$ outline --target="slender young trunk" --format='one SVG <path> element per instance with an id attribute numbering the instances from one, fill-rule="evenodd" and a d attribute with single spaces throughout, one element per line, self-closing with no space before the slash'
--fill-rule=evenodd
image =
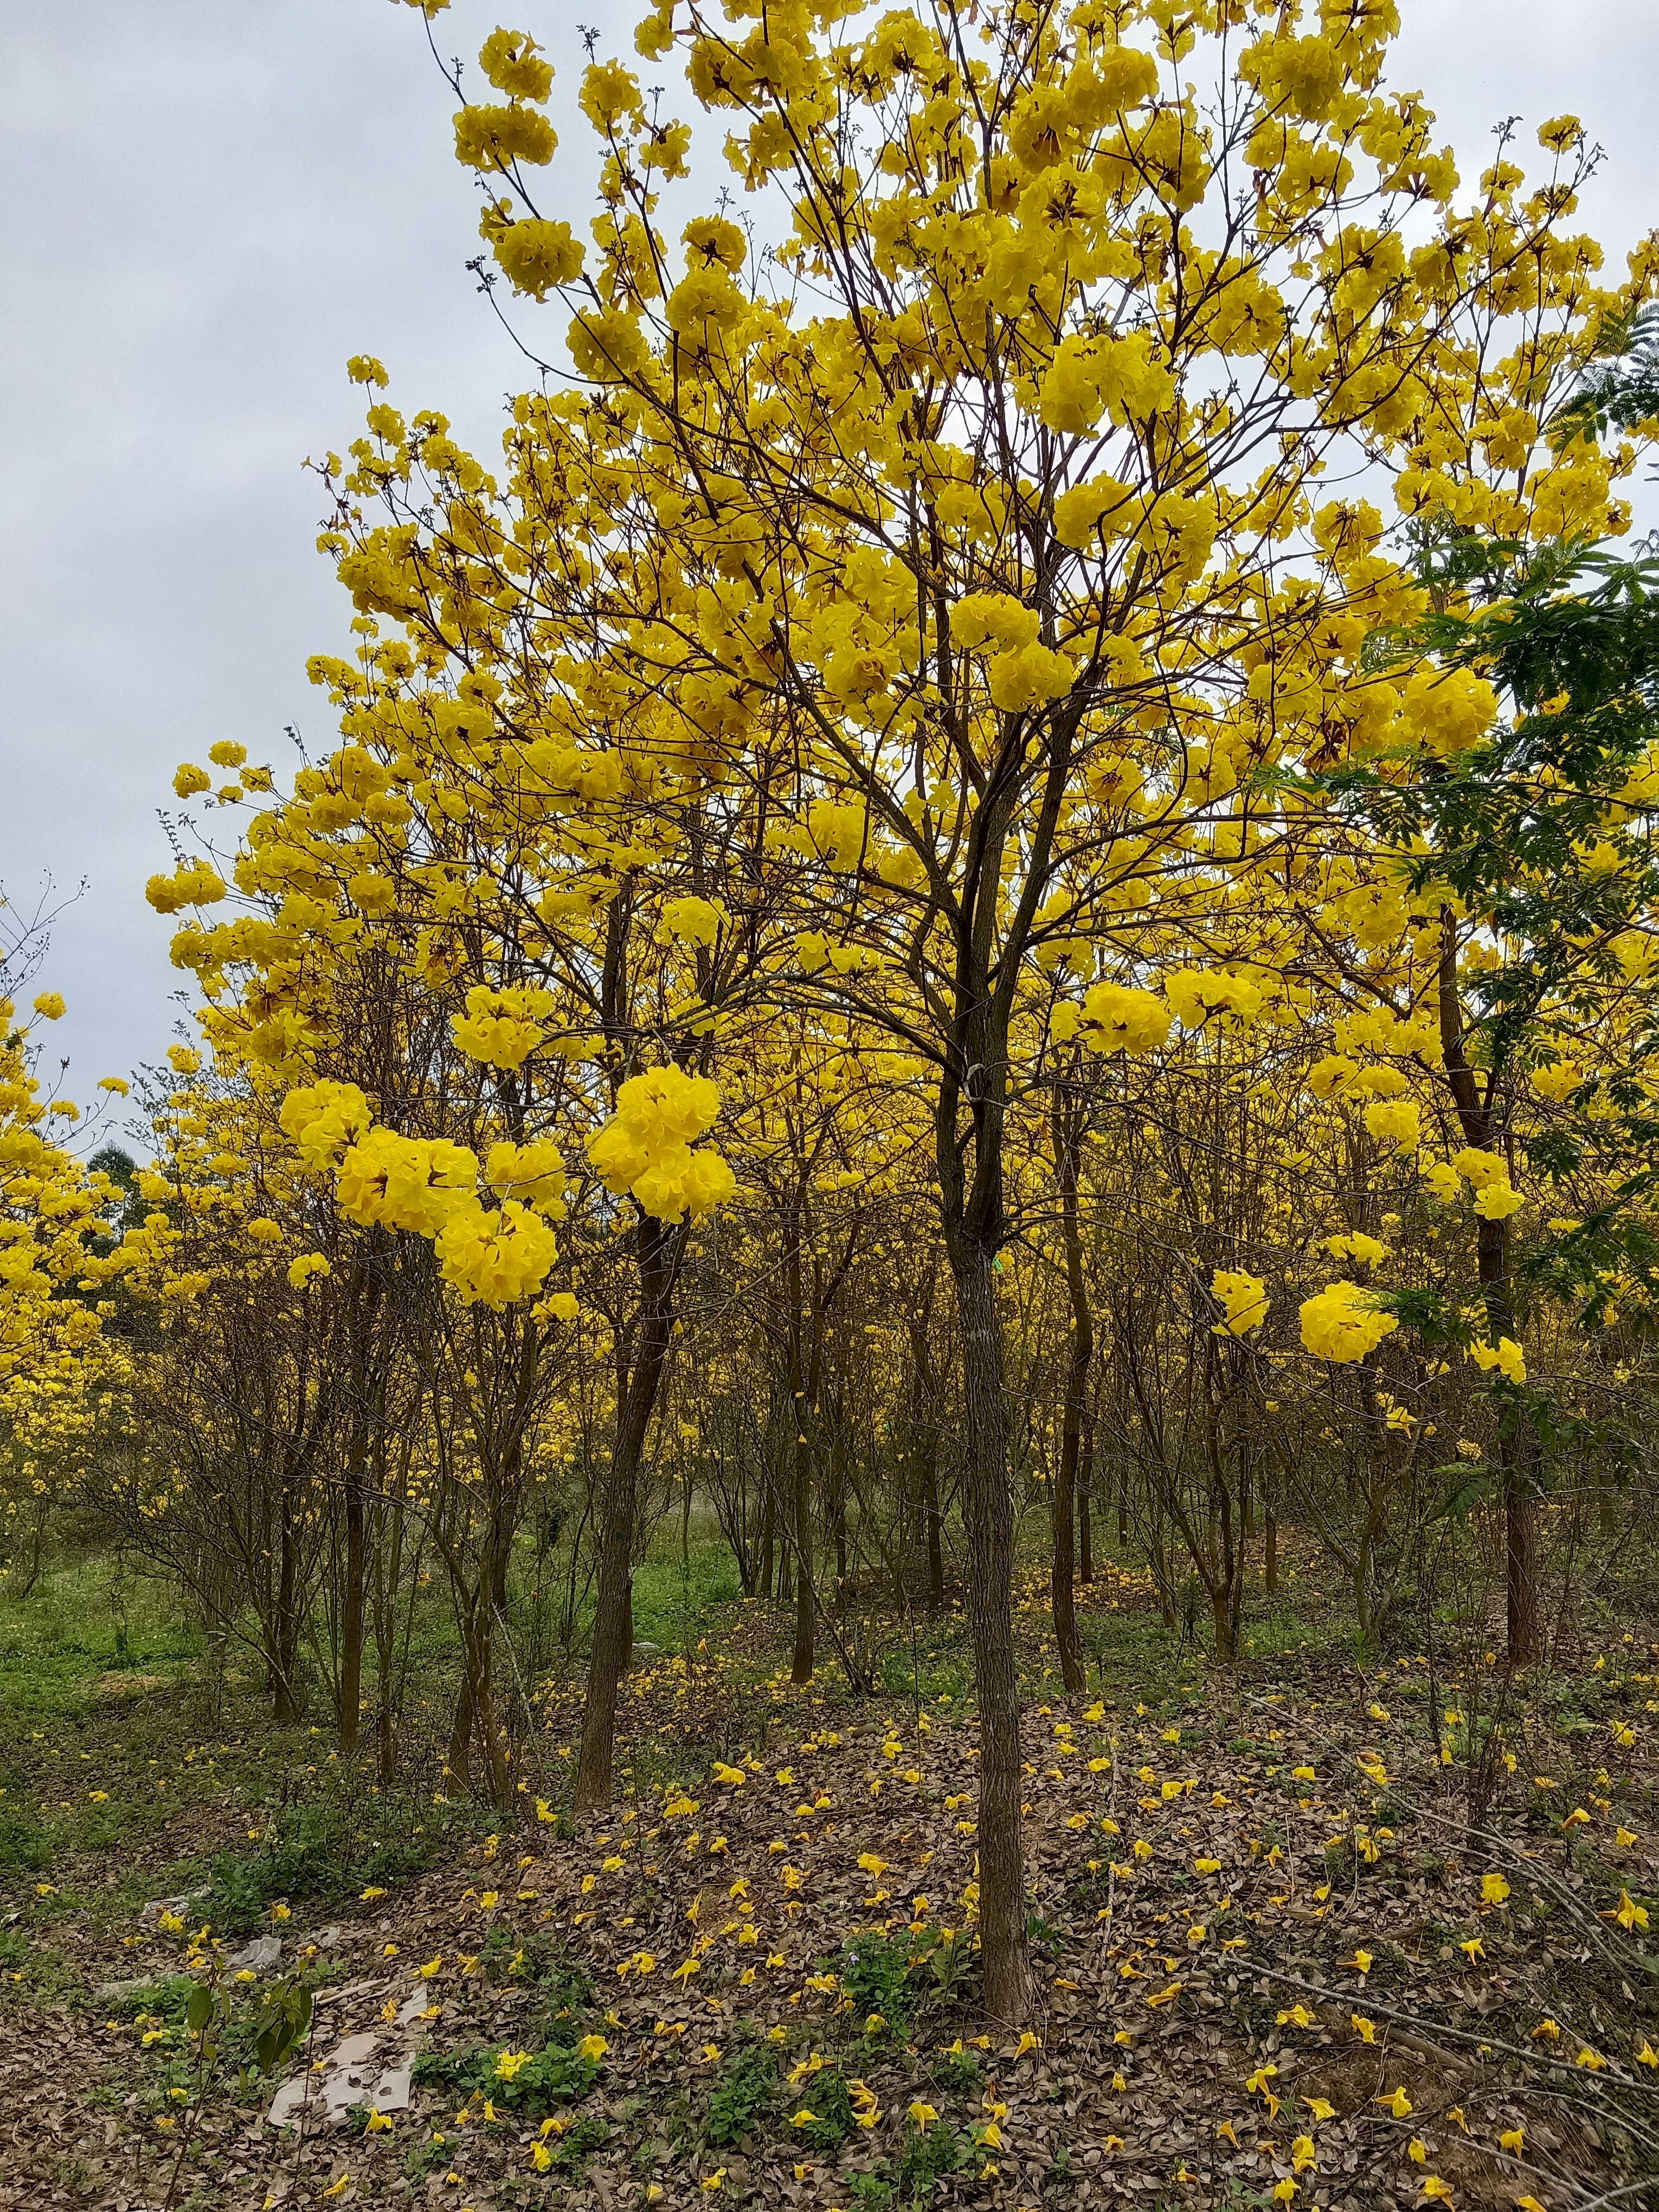
<path id="1" fill-rule="evenodd" d="M 394 1528 L 394 1557 L 388 1569 L 377 1564 L 373 1616 L 376 1675 L 375 1744 L 377 1777 L 383 1787 L 390 1785 L 395 1778 L 397 1722 L 393 1663 L 395 1624 L 390 1609 L 398 1581 L 398 1556 L 401 1552 L 401 1521 Z"/>
<path id="2" fill-rule="evenodd" d="M 1093 1419 L 1085 1402 L 1080 1449 L 1078 1486 L 1079 1580 L 1087 1587 L 1094 1579 L 1092 1510 L 1094 1449 Z"/>
<path id="3" fill-rule="evenodd" d="M 795 1613 L 791 1680 L 796 1686 L 807 1685 L 813 1678 L 815 1655 L 812 1444 L 811 1429 L 815 1410 L 809 1403 L 805 1351 L 800 1218 L 798 1207 L 791 1206 L 784 1223 L 785 1294 L 787 1300 L 787 1377 L 793 1425 L 791 1499 L 795 1560 Z"/>
<path id="4" fill-rule="evenodd" d="M 793 1502 L 796 1586 L 794 1628 L 791 1682 L 801 1686 L 812 1681 L 815 1659 L 815 1635 L 811 1462 L 810 1440 L 799 1433 L 795 1439 L 793 1470 Z M 798 1405 L 797 1418 L 803 1418 Z"/>
<path id="5" fill-rule="evenodd" d="M 1532 1491 L 1512 1479 L 1505 1494 L 1506 1618 L 1508 1663 L 1513 1668 L 1530 1664 L 1539 1656 L 1540 1642 L 1539 1625 L 1540 1600 L 1538 1549 L 1539 1501 Z"/>
<path id="6" fill-rule="evenodd" d="M 1064 1686 L 1070 1693 L 1082 1690 L 1086 1680 L 1075 1609 L 1075 1507 L 1079 1437 L 1072 1420 L 1069 1401 L 1051 1500 L 1051 1609 Z"/>
<path id="7" fill-rule="evenodd" d="M 359 1738 L 366 1620 L 366 1554 L 365 1534 L 367 1474 L 372 1425 L 370 1350 L 377 1302 L 377 1272 L 372 1254 L 363 1254 L 354 1265 L 351 1286 L 349 1405 L 344 1475 L 345 1552 L 341 1607 L 338 1711 L 338 1733 L 341 1753 L 348 1758 L 356 1753 Z"/>
<path id="8" fill-rule="evenodd" d="M 848 1554 L 847 1509 L 848 1489 L 846 1460 L 846 1434 L 844 1424 L 836 1418 L 833 1402 L 830 1409 L 833 1424 L 830 1458 L 831 1514 L 836 1557 L 836 1602 L 837 1617 L 844 1616 L 848 1602 Z"/>
<path id="9" fill-rule="evenodd" d="M 1162 1626 L 1172 1631 L 1179 1625 L 1180 1617 L 1168 1531 L 1161 1497 L 1154 1493 L 1152 1501 L 1152 1565 L 1158 1598 Z"/>
<path id="10" fill-rule="evenodd" d="M 1237 1622 L 1231 1600 L 1231 1585 L 1224 1579 L 1216 1581 L 1210 1592 L 1216 1660 L 1220 1664 L 1231 1664 L 1237 1657 Z"/>
<path id="11" fill-rule="evenodd" d="M 913 1419 L 920 1473 L 920 1498 L 927 1562 L 926 1609 L 931 1616 L 942 1609 L 944 1598 L 943 1519 L 939 1487 L 939 1379 L 932 1355 L 927 1335 L 936 1279 L 931 1273 L 925 1286 L 920 1312 L 913 1312 L 908 1322 L 914 1376 L 915 1411 Z"/>
<path id="12" fill-rule="evenodd" d="M 934 1151 L 946 1249 L 955 1286 L 963 1366 L 965 1455 L 963 1528 L 980 1735 L 978 1907 L 985 2007 L 995 2018 L 1024 2022 L 1030 2010 L 1027 1906 L 1020 1809 L 1022 1755 L 1012 1605 L 1014 1513 L 1010 1486 L 1003 1335 L 993 1272 L 1007 1231 L 1004 1142 L 1013 998 L 1065 792 L 1072 724 L 1052 730 L 1040 812 L 1028 844 L 1024 884 L 1005 929 L 998 915 L 1024 725 L 1006 717 L 996 763 L 969 835 L 954 928 L 951 1036 L 934 1104 Z"/>
<path id="13" fill-rule="evenodd" d="M 1051 1502 L 1051 1608 L 1063 1683 L 1068 1692 L 1079 1692 L 1087 1681 L 1075 1612 L 1074 1503 L 1094 1339 L 1084 1271 L 1079 1218 L 1079 1155 L 1084 1107 L 1062 1095 L 1056 1083 L 1051 1123 L 1058 1184 L 1068 1297 L 1072 1313 L 1072 1339 L 1066 1379 L 1060 1450 Z"/>
<path id="14" fill-rule="evenodd" d="M 279 1564 L 277 1596 L 269 1656 L 273 1704 L 273 1718 L 277 1725 L 289 1725 L 298 1717 L 295 1678 L 298 1642 L 297 1595 L 299 1540 L 291 1470 L 285 1464 L 282 1474 L 279 1514 Z"/>
<path id="15" fill-rule="evenodd" d="M 1534 1479 L 1537 1436 L 1522 1418 L 1504 1424 L 1497 1449 L 1504 1497 L 1507 1664 L 1513 1669 L 1536 1660 L 1540 1646 L 1538 1546 L 1539 1500 Z M 1456 921 L 1449 909 L 1443 912 L 1438 977 L 1438 1008 L 1443 1058 L 1463 1134 L 1469 1146 L 1486 1150 L 1503 1132 L 1495 1107 L 1495 1076 L 1486 1076 L 1484 1095 L 1464 1049 L 1462 1014 L 1458 987 Z M 1478 1234 L 1478 1269 L 1490 1339 L 1513 1328 L 1506 1221 L 1481 1219 Z"/>
<path id="16" fill-rule="evenodd" d="M 354 1435 L 348 1459 L 344 1505 L 346 1544 L 342 1611 L 338 1727 L 340 1749 L 343 1756 L 352 1757 L 357 1747 L 360 1723 L 366 1616 L 365 1569 L 365 1506 L 361 1439 Z"/>
<path id="17" fill-rule="evenodd" d="M 375 1657 L 376 1699 L 375 1729 L 377 1776 L 383 1788 L 395 1781 L 401 1673 L 397 1665 L 398 1595 L 403 1577 L 405 1528 L 402 1500 L 408 1496 L 411 1443 L 404 1439 L 396 1502 L 392 1498 L 386 1462 L 386 1403 L 382 1397 L 374 1447 L 375 1486 L 381 1498 L 380 1540 L 372 1547 L 372 1631 Z"/>
<path id="18" fill-rule="evenodd" d="M 1275 1486 L 1271 1471 L 1263 1468 L 1264 1571 L 1264 1589 L 1267 1595 L 1276 1595 L 1279 1589 L 1279 1529 Z"/>
<path id="19" fill-rule="evenodd" d="M 978 1827 L 980 1932 L 986 2008 L 997 2018 L 1023 2019 L 1028 2005 L 1025 1896 L 1020 1815 L 1021 1741 L 1012 1608 L 1013 1516 L 1008 1473 L 1001 1322 L 996 1306 L 991 1251 L 969 1246 L 953 1257 L 963 1351 L 967 1463 L 963 1497 L 969 1620 L 980 1728 Z"/>
<path id="20" fill-rule="evenodd" d="M 924 1510 L 926 1523 L 927 1578 L 926 1599 L 927 1613 L 937 1615 L 944 1605 L 944 1573 L 942 1524 L 938 1482 L 938 1439 L 935 1432 L 924 1466 Z"/>
<path id="21" fill-rule="evenodd" d="M 32 1527 L 30 1558 L 26 1580 L 9 1594 L 18 1598 L 26 1598 L 32 1595 L 38 1583 L 43 1565 L 46 1519 L 44 1510 L 36 1513 Z"/>
<path id="22" fill-rule="evenodd" d="M 1507 1665 L 1513 1668 L 1531 1665 L 1540 1655 L 1539 1539 L 1540 1500 L 1532 1473 L 1537 1440 L 1529 1425 L 1519 1419 L 1502 1423 L 1496 1451 L 1504 1485 Z M 1507 1222 L 1481 1220 L 1477 1252 L 1491 1336 L 1495 1337 L 1513 1329 L 1513 1316 L 1509 1291 Z"/>
<path id="23" fill-rule="evenodd" d="M 464 1693 L 471 1739 L 478 1743 L 483 1756 L 487 1796 L 490 1802 L 505 1811 L 511 1804 L 505 1739 L 495 1711 L 494 1662 L 495 1643 L 495 1614 L 488 1584 L 482 1581 L 468 1607 L 463 1630 Z"/>
<path id="24" fill-rule="evenodd" d="M 473 1726 L 474 1705 L 473 1672 L 464 1626 L 463 1631 L 463 1670 L 446 1756 L 446 1767 L 450 1778 L 469 1793 L 471 1789 L 470 1751 Z"/>
<path id="25" fill-rule="evenodd" d="M 774 1596 L 775 1560 L 775 1500 L 770 1483 L 766 1482 L 763 1493 L 762 1546 L 757 1593 L 763 1600 L 770 1600 Z"/>
<path id="26" fill-rule="evenodd" d="M 1230 1474 L 1228 1439 L 1224 1432 L 1224 1405 L 1217 1403 L 1214 1394 L 1223 1370 L 1219 1349 L 1212 1334 L 1207 1340 L 1209 1400 L 1206 1407 L 1206 1446 L 1210 1468 L 1209 1550 L 1214 1565 L 1206 1566 L 1196 1544 L 1188 1541 L 1211 1601 L 1217 1662 L 1231 1665 L 1237 1655 L 1245 1552 Z"/>
<path id="27" fill-rule="evenodd" d="M 575 1797 L 578 1814 L 599 1810 L 612 1802 L 616 1718 L 618 1691 L 632 1647 L 631 1577 L 640 1472 L 651 1419 L 667 1364 L 672 1334 L 676 1234 L 654 1219 L 642 1216 L 635 1232 L 641 1295 L 636 1346 L 620 1398 L 605 1510 L 592 1652 L 589 1665 Z"/>

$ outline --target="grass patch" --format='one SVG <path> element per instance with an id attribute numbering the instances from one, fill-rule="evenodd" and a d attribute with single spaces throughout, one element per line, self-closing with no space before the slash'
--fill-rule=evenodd
<path id="1" fill-rule="evenodd" d="M 774 2116 L 780 2101 L 780 2084 L 775 2054 L 766 2044 L 750 2044 L 731 2056 L 711 2097 L 705 2130 L 708 2142 L 721 2148 L 737 2144 L 752 2130 Z"/>
<path id="2" fill-rule="evenodd" d="M 412 2078 L 416 2086 L 441 2087 L 465 2103 L 475 2098 L 538 2118 L 583 2100 L 599 2077 L 599 2065 L 571 2042 L 554 2040 L 531 2052 L 487 2045 L 446 2055 L 423 2051 L 415 2061 Z"/>

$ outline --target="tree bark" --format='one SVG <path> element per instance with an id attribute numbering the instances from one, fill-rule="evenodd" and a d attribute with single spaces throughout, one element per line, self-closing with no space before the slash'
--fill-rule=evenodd
<path id="1" fill-rule="evenodd" d="M 936 1279 L 930 1275 L 919 1313 L 913 1312 L 908 1322 L 913 1375 L 914 1406 L 911 1422 L 914 1455 L 917 1463 L 919 1504 L 926 1557 L 925 1607 L 929 1616 L 939 1613 L 944 1604 L 943 1518 L 939 1490 L 939 1381 L 928 1343 L 927 1330 Z"/>
<path id="2" fill-rule="evenodd" d="M 809 1684 L 813 1677 L 815 1657 L 815 1607 L 813 1541 L 813 1473 L 811 1426 L 816 1410 L 809 1403 L 800 1239 L 802 1228 L 798 1207 L 790 1208 L 784 1221 L 784 1266 L 787 1313 L 787 1363 L 792 1422 L 792 1506 L 795 1567 L 795 1610 L 791 1680 L 796 1686 Z"/>
<path id="3" fill-rule="evenodd" d="M 389 1233 L 377 1228 L 354 1265 L 351 1286 L 349 1407 L 344 1482 L 345 1559 L 342 1599 L 338 1722 L 340 1748 L 344 1756 L 355 1754 L 359 1739 L 366 1634 L 367 1586 L 366 1527 L 368 1479 L 371 1449 L 383 1410 L 384 1363 L 377 1355 L 376 1336 L 382 1289 L 381 1260 Z"/>
<path id="4" fill-rule="evenodd" d="M 1008 1474 L 1001 1323 L 995 1300 L 992 1251 L 969 1247 L 953 1256 L 962 1340 L 967 1457 L 964 1503 L 969 1611 L 980 1727 L 978 1829 L 979 1922 L 986 2008 L 996 2018 L 1022 2020 L 1028 2008 L 1026 1909 L 1020 1814 L 1021 1740 L 1012 1609 L 1013 1514 Z"/>
<path id="5" fill-rule="evenodd" d="M 1087 1681 L 1075 1611 L 1074 1504 L 1094 1338 L 1084 1270 L 1079 1218 L 1079 1154 L 1084 1109 L 1079 1102 L 1063 1096 L 1056 1082 L 1051 1126 L 1060 1207 L 1066 1282 L 1072 1316 L 1072 1334 L 1066 1379 L 1060 1449 L 1051 1500 L 1051 1609 L 1064 1686 L 1068 1692 L 1079 1692 Z"/>
<path id="6" fill-rule="evenodd" d="M 815 1658 L 815 1634 L 811 1461 L 810 1440 L 798 1432 L 794 1444 L 793 1499 L 796 1593 L 791 1680 L 796 1686 L 809 1684 L 813 1679 Z M 794 1409 L 798 1420 L 805 1418 L 799 1403 Z"/>
<path id="7" fill-rule="evenodd" d="M 346 1541 L 342 1608 L 338 1729 L 341 1753 L 348 1758 L 356 1753 L 359 1737 L 365 1633 L 365 1509 L 360 1440 L 355 1434 L 348 1457 L 344 1506 Z"/>
<path id="8" fill-rule="evenodd" d="M 1092 1511 L 1094 1446 L 1093 1423 L 1085 1402 L 1080 1449 L 1078 1489 L 1079 1580 L 1087 1587 L 1094 1579 Z"/>
<path id="9" fill-rule="evenodd" d="M 282 1473 L 279 1511 L 279 1562 L 277 1595 L 268 1650 L 274 1721 L 280 1726 L 293 1724 L 298 1716 L 295 1676 L 299 1635 L 297 1591 L 299 1571 L 299 1537 L 294 1498 L 294 1480 L 291 1468 L 285 1463 Z"/>
<path id="10" fill-rule="evenodd" d="M 1538 1494 L 1534 1477 L 1536 1437 L 1517 1407 L 1500 1428 L 1498 1457 L 1502 1476 L 1505 1520 L 1506 1662 L 1510 1669 L 1530 1664 L 1539 1656 Z M 1497 1109 L 1496 1073 L 1488 1074 L 1483 1092 L 1467 1057 L 1457 978 L 1456 921 L 1450 910 L 1443 910 L 1438 975 L 1438 1010 L 1443 1058 L 1462 1133 L 1469 1146 L 1486 1150 L 1503 1133 Z M 1480 1218 L 1478 1233 L 1478 1272 L 1490 1340 L 1513 1328 L 1507 1221 Z"/>
<path id="11" fill-rule="evenodd" d="M 631 1578 L 639 1479 L 649 1425 L 667 1362 L 672 1334 L 676 1233 L 650 1217 L 641 1216 L 635 1232 L 641 1287 L 641 1308 L 635 1350 L 621 1393 L 606 1502 L 592 1652 L 589 1663 L 574 1805 L 578 1814 L 599 1810 L 613 1802 L 617 1697 L 632 1647 Z"/>

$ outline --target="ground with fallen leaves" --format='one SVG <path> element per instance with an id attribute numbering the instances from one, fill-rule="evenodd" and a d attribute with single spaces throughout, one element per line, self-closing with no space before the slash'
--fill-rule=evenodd
<path id="1" fill-rule="evenodd" d="M 1066 1698 L 1046 1685 L 1036 1584 L 1028 1593 L 1027 1835 L 1035 2001 L 1027 2023 L 988 2022 L 978 2010 L 973 1951 L 975 1728 L 968 1700 L 918 1665 L 908 1698 L 791 1691 L 775 1670 L 779 1622 L 763 1607 L 729 1606 L 684 1655 L 656 1656 L 630 1676 L 625 1716 L 634 1790 L 605 1821 L 573 1827 L 560 1805 L 579 1702 L 570 1685 L 548 1686 L 541 1775 L 514 1827 L 455 1822 L 426 1865 L 325 1902 L 247 1892 L 238 1929 L 216 1929 L 202 1897 L 148 1911 L 97 1860 L 9 1881 L 6 2001 L 0 2011 L 0 2203 L 10 2208 L 438 2204 L 452 2207 L 715 2205 L 1222 2208 L 1541 2207 L 1547 2212 L 1659 2202 L 1659 1837 L 1653 1802 L 1659 1656 L 1639 1623 L 1592 1636 L 1521 1690 L 1480 1654 L 1455 1675 L 1415 1653 L 1363 1662 L 1327 1638 L 1212 1673 L 1173 1638 L 1154 1693 L 1138 1696 L 1098 1634 L 1101 1687 Z M 275 1868 L 295 1802 L 244 1748 L 224 1784 L 179 1810 L 198 1854 L 219 1843 Z M 1108 1570 L 1087 1597 L 1097 1620 L 1142 1653 L 1151 1596 L 1133 1571 Z M 304 2037 L 267 2072 L 249 2063 L 272 2001 L 302 1982 L 315 1996 Z M 206 2071 L 187 2008 L 198 1982 L 218 1986 L 231 2017 Z"/>

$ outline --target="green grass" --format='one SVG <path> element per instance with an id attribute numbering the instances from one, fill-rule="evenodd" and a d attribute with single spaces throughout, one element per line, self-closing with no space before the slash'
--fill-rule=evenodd
<path id="1" fill-rule="evenodd" d="M 490 1814 L 477 1807 L 438 1804 L 455 1791 L 441 1771 L 459 1671 L 456 1625 L 441 1577 L 417 1594 L 410 1632 L 410 1691 L 399 1728 L 404 1779 L 385 1797 L 336 1752 L 325 1684 L 311 1680 L 301 1725 L 274 1729 L 256 1651 L 234 1639 L 217 1656 L 172 1586 L 106 1559 L 72 1556 L 52 1565 L 27 1598 L 0 1592 L 0 1891 L 22 1899 L 30 1923 L 46 1925 L 88 1903 L 95 1915 L 210 1883 L 213 1920 L 228 1934 L 253 1927 L 277 1899 L 326 1902 L 412 1871 Z M 680 1704 L 642 1683 L 651 1722 L 624 1729 L 621 1770 L 637 1790 L 681 1775 L 688 1759 L 733 1754 L 763 1741 L 769 1719 L 808 1705 L 829 1722 L 853 1699 L 830 1633 L 821 1635 L 818 1680 L 805 1695 L 785 1686 L 792 1608 L 742 1595 L 736 1564 L 712 1513 L 696 1504 L 685 1523 L 673 1512 L 657 1525 L 634 1578 L 635 1636 L 689 1673 Z M 1188 1718 L 1210 1665 L 1207 1617 L 1169 1630 L 1158 1620 L 1137 1553 L 1102 1543 L 1097 1581 L 1078 1595 L 1090 1695 Z M 502 1673 L 534 1702 L 555 1690 L 554 1729 L 527 1731 L 518 1771 L 532 1790 L 561 1802 L 590 1615 L 568 1620 L 569 1530 L 561 1546 L 521 1541 L 510 1581 L 511 1654 Z M 901 1706 L 919 1701 L 957 1718 L 972 1712 L 972 1666 L 966 1619 L 956 1609 L 892 1621 L 878 1649 L 878 1698 Z M 1346 1613 L 1329 1594 L 1292 1582 L 1271 1601 L 1256 1590 L 1247 1607 L 1246 1650 L 1267 1662 L 1345 1647 Z M 1041 1518 L 1026 1518 L 1018 1646 L 1024 1692 L 1039 1703 L 1061 1689 L 1047 1613 Z"/>
<path id="2" fill-rule="evenodd" d="M 678 1521 L 662 1523 L 634 1577 L 633 1595 L 635 1638 L 657 1644 L 664 1653 L 691 1654 L 702 1639 L 720 1634 L 743 1603 L 741 1583 L 732 1553 L 711 1518 L 694 1512 L 687 1554 L 682 1558 Z"/>

